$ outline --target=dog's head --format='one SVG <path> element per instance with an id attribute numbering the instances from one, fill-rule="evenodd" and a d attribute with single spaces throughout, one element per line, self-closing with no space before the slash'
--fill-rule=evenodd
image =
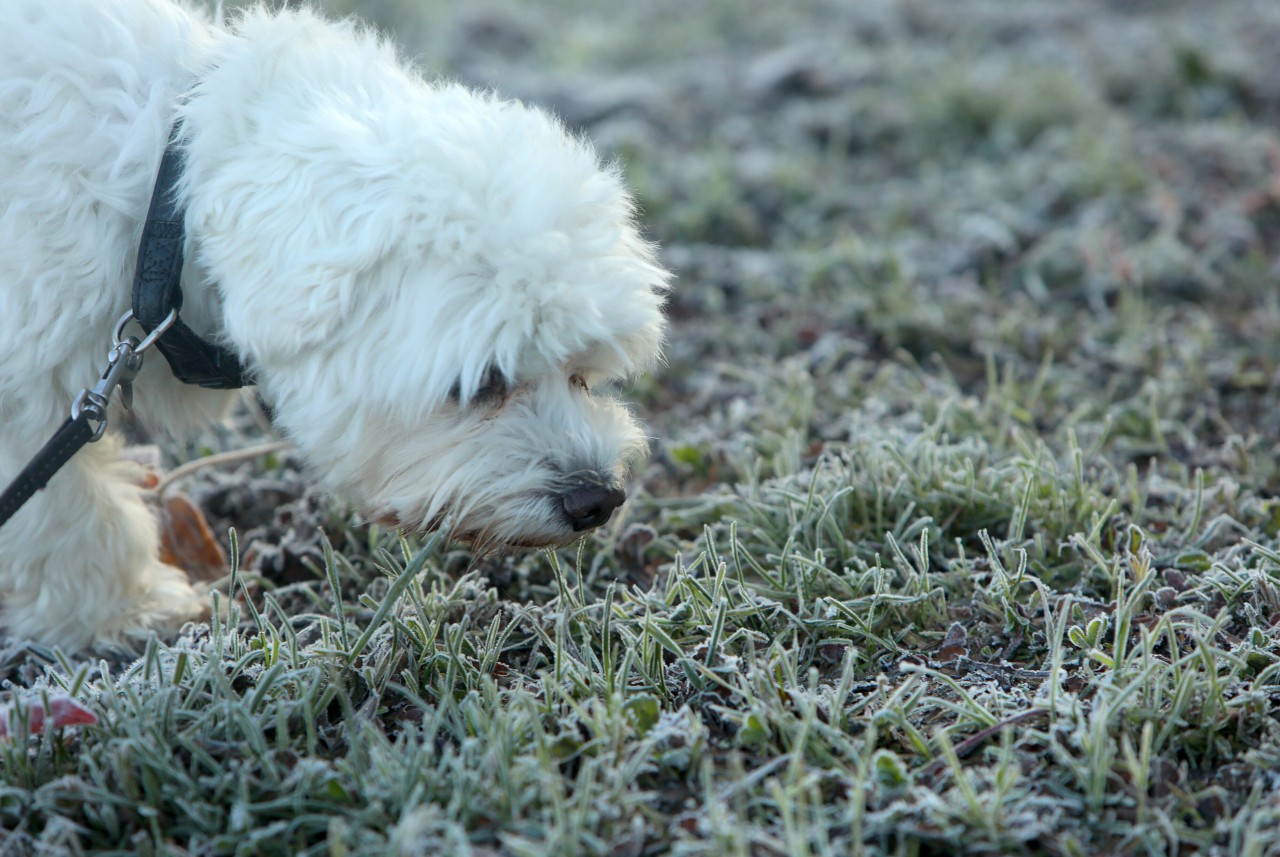
<path id="1" fill-rule="evenodd" d="M 241 37 L 184 108 L 188 168 L 183 188 L 196 258 L 222 295 L 225 336 L 250 362 L 281 426 L 324 482 L 372 518 L 411 528 L 447 527 L 481 543 L 537 546 L 563 543 L 606 521 L 623 499 L 623 478 L 647 446 L 639 427 L 608 387 L 656 363 L 663 336 L 662 306 L 667 277 L 634 227 L 632 204 L 616 168 L 602 166 L 591 148 L 540 111 L 451 85 L 429 86 L 403 71 L 377 40 L 305 16 L 253 14 L 241 24 Z"/>

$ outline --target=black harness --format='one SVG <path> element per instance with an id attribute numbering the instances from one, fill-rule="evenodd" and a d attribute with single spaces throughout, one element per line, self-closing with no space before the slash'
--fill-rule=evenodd
<path id="1" fill-rule="evenodd" d="M 51 478 L 83 445 L 98 440 L 106 429 L 109 400 L 118 388 L 125 408 L 132 406 L 132 382 L 142 365 L 143 354 L 153 343 L 166 359 L 174 375 L 183 382 L 211 389 L 233 389 L 253 384 L 235 353 L 198 335 L 178 317 L 184 300 L 180 285 L 185 235 L 184 218 L 174 190 L 183 168 L 183 153 L 178 143 L 178 128 L 175 124 L 161 160 L 141 238 L 132 294 L 132 310 L 118 320 L 106 370 L 93 388 L 82 391 L 73 402 L 70 416 L 0 496 L 0 527 L 29 499 L 46 485 Z M 141 339 L 123 334 L 129 321 L 135 319 L 146 335 Z"/>
<path id="2" fill-rule="evenodd" d="M 133 316 L 148 334 L 160 327 L 172 312 L 180 312 L 184 300 L 180 285 L 185 235 L 184 213 L 178 204 L 175 187 L 182 171 L 184 155 L 176 140 L 178 129 L 176 125 L 161 160 L 141 239 L 132 295 Z M 213 389 L 234 389 L 253 384 L 234 353 L 199 336 L 176 316 L 174 321 L 155 342 L 179 381 Z"/>

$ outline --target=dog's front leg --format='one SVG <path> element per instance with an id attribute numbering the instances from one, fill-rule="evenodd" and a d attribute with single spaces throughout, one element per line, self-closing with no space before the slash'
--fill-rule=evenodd
<path id="1" fill-rule="evenodd" d="M 137 466 L 117 459 L 122 443 L 110 435 L 80 451 L 0 531 L 0 619 L 7 634 L 73 650 L 94 646 L 137 644 L 151 629 L 170 630 L 207 611 L 207 600 L 191 586 L 184 572 L 158 561 L 158 523 L 142 497 Z M 15 474 L 26 459 L 7 447 L 0 455 L 0 474 Z"/>

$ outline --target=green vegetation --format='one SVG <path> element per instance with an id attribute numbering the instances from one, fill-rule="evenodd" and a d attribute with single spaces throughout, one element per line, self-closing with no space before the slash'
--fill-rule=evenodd
<path id="1" fill-rule="evenodd" d="M 64 688 L 99 712 L 99 725 L 0 744 L 0 853 L 631 855 L 1270 854 L 1280 852 L 1280 141 L 1280 6 L 1255 3 L 968 2 L 704 2 L 490 4 L 479 8 L 389 0 L 366 6 L 433 70 L 549 105 L 623 161 L 677 280 L 667 366 L 626 391 L 658 439 L 621 515 L 575 550 L 474 559 L 461 547 L 356 528 L 324 502 L 297 521 L 326 527 L 285 580 L 249 561 L 218 588 L 224 620 L 152 645 L 137 662 L 73 661 L 35 648 L 5 652 L 4 673 L 15 686 Z M 264 520 L 218 508 L 243 534 Z M 252 476 L 278 487 L 283 461 Z"/>

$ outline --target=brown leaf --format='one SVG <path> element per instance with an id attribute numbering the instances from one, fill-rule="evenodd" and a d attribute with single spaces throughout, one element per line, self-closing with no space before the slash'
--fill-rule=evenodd
<path id="1" fill-rule="evenodd" d="M 161 558 L 163 562 L 184 569 L 193 581 L 212 581 L 224 576 L 228 570 L 228 559 L 199 508 L 183 493 L 171 493 L 163 499 L 160 511 L 161 537 Z"/>

